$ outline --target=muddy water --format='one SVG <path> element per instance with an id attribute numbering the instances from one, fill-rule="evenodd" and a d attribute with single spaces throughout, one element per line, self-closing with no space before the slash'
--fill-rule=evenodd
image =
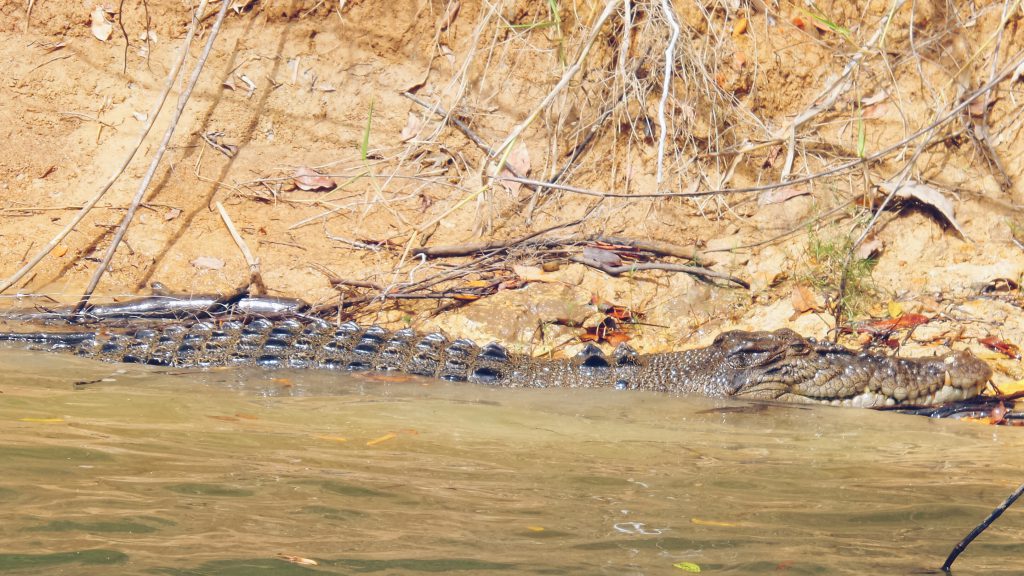
<path id="1" fill-rule="evenodd" d="M 755 406 L 701 399 L 605 391 L 500 390 L 424 381 L 402 381 L 323 373 L 227 371 L 181 373 L 117 367 L 69 357 L 0 349 L 0 572 L 35 574 L 683 574 L 695 564 L 706 574 L 911 574 L 938 567 L 953 545 L 1024 479 L 1024 431 L 847 409 Z M 955 574 L 1024 574 L 1024 508 L 1011 508 L 959 560 Z"/>

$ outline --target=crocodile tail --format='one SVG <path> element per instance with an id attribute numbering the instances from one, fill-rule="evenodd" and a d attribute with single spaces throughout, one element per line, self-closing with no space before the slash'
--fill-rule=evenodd
<path id="1" fill-rule="evenodd" d="M 270 368 L 315 368 L 349 370 L 394 371 L 449 380 L 501 384 L 527 359 L 510 355 L 505 348 L 497 344 L 478 346 L 473 341 L 462 339 L 450 341 L 440 333 L 420 334 L 410 330 L 389 331 L 377 326 L 364 327 L 351 322 L 337 325 L 318 320 L 300 321 L 292 319 L 277 321 L 259 319 L 249 323 L 231 322 L 200 322 L 139 329 L 133 332 L 60 332 L 0 333 L 0 339 L 35 344 L 52 351 L 70 351 L 82 356 L 106 361 L 180 367 L 255 366 Z"/>
<path id="2" fill-rule="evenodd" d="M 29 343 L 40 343 L 54 349 L 71 348 L 76 348 L 85 342 L 96 338 L 96 333 L 92 332 L 34 332 L 30 333 L 12 332 L 0 332 L 0 341 L 22 342 Z"/>

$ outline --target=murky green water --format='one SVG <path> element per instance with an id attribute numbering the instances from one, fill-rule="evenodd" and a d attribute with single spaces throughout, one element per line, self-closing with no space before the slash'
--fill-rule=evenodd
<path id="1" fill-rule="evenodd" d="M 328 373 L 229 371 L 178 374 L 101 364 L 76 358 L 0 349 L 0 572 L 35 574 L 686 574 L 676 563 L 696 563 L 705 574 L 911 574 L 938 567 L 954 544 L 1024 479 L 1024 431 L 847 409 L 776 407 L 743 411 L 729 402 L 620 392 L 507 390 L 421 381 L 392 382 Z M 959 559 L 956 574 L 1024 574 L 1024 508 L 1012 508 Z M 311 559 L 318 565 L 303 566 L 283 556 Z M 112 379 L 74 387 L 74 381 Z"/>

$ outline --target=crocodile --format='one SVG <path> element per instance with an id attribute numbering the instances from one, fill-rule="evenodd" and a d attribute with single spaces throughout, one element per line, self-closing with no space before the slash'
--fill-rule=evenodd
<path id="1" fill-rule="evenodd" d="M 250 366 L 276 368 L 393 371 L 449 380 L 507 387 L 596 387 L 873 408 L 931 406 L 977 397 L 993 374 L 987 364 L 967 351 L 955 351 L 941 357 L 899 358 L 854 351 L 842 346 L 802 336 L 791 330 L 722 332 L 707 348 L 643 355 L 623 343 L 608 355 L 591 343 L 571 359 L 547 359 L 515 354 L 495 342 L 481 346 L 465 339 L 451 340 L 439 333 L 421 334 L 408 329 L 389 331 L 378 326 L 363 326 L 350 322 L 337 325 L 320 319 L 302 318 L 177 322 L 162 326 L 84 331 L 0 332 L 0 340 L 17 341 L 48 350 L 69 352 L 106 361 L 178 367 Z"/>

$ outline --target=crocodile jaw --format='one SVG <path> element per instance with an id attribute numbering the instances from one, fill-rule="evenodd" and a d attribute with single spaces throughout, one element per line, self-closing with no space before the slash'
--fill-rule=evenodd
<path id="1" fill-rule="evenodd" d="M 906 359 L 854 354 L 844 350 L 829 349 L 815 351 L 788 358 L 783 358 L 757 372 L 749 374 L 732 395 L 739 397 L 762 398 L 791 402 L 816 403 L 839 406 L 872 408 L 902 406 L 930 406 L 969 399 L 982 393 L 992 374 L 988 365 L 968 352 L 959 351 L 941 357 Z"/>

